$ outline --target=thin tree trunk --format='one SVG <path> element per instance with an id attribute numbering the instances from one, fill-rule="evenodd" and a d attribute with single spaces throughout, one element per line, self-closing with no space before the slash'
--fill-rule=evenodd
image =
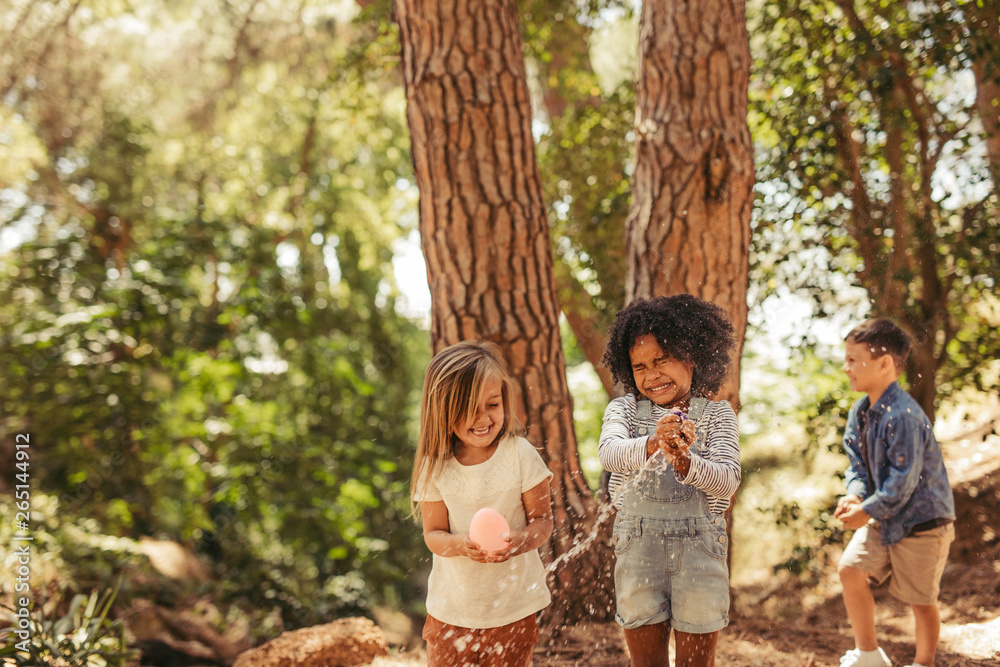
<path id="1" fill-rule="evenodd" d="M 547 622 L 557 625 L 589 618 L 609 619 L 613 607 L 607 563 L 610 558 L 605 534 L 579 556 L 567 555 L 594 527 L 597 507 L 579 464 L 561 346 L 549 232 L 531 130 L 531 111 L 514 0 L 463 0 L 435 2 L 400 0 L 396 6 L 414 166 L 420 193 L 420 230 L 432 297 L 431 332 L 435 351 L 466 338 L 486 338 L 501 344 L 522 390 L 519 409 L 529 428 L 528 438 L 540 451 L 554 475 L 552 482 L 555 531 L 542 556 L 549 562 L 560 559 L 549 584 L 555 601 L 546 614 Z"/>
<path id="2" fill-rule="evenodd" d="M 746 118 L 750 60 L 744 1 L 740 0 L 652 0 L 643 3 L 640 33 L 640 67 L 636 105 L 636 166 L 633 181 L 633 206 L 627 225 L 627 302 L 637 297 L 689 293 L 720 305 L 731 317 L 740 342 L 733 371 L 719 395 L 739 407 L 739 359 L 747 318 L 748 255 L 754 174 L 752 145 Z"/>
<path id="3" fill-rule="evenodd" d="M 520 9 L 541 17 L 546 12 L 566 13 L 560 19 L 551 22 L 543 40 L 543 48 L 550 58 L 537 58 L 538 86 L 541 90 L 541 108 L 550 121 L 554 144 L 558 145 L 567 133 L 565 124 L 556 122 L 567 112 L 579 114 L 579 107 L 599 109 L 603 100 L 596 90 L 596 78 L 593 72 L 589 52 L 592 29 L 582 24 L 576 12 L 582 12 L 582 8 L 569 6 L 573 3 L 561 3 L 554 7 L 546 0 L 519 3 Z M 557 290 L 562 312 L 583 354 L 595 369 L 608 396 L 612 398 L 621 394 L 620 389 L 616 387 L 610 371 L 602 362 L 606 346 L 608 320 L 607 313 L 599 310 L 583 286 L 566 265 L 560 266 L 557 256 L 556 274 Z M 583 96 L 578 89 L 582 81 L 592 81 L 595 87 L 591 93 Z M 606 248 L 618 262 L 625 260 L 612 248 Z M 622 221 L 608 219 L 608 226 L 618 228 Z M 573 107 L 567 97 L 573 100 Z"/>
<path id="4" fill-rule="evenodd" d="M 607 329 L 599 319 L 599 315 L 583 286 L 571 276 L 569 270 L 564 267 L 561 272 L 557 266 L 556 273 L 559 294 L 566 295 L 561 300 L 561 309 L 580 348 L 586 358 L 593 366 L 608 397 L 614 397 L 620 394 L 616 387 L 609 368 L 602 363 L 607 341 Z"/>
<path id="5" fill-rule="evenodd" d="M 941 256 L 937 248 L 937 229 L 941 216 L 930 195 L 932 176 L 937 167 L 939 154 L 931 152 L 930 114 L 902 54 L 889 50 L 884 53 L 884 61 L 875 64 L 896 70 L 893 87 L 881 99 L 880 111 L 885 132 L 884 154 L 890 177 L 889 193 L 890 199 L 885 219 L 892 233 L 890 244 L 879 238 L 871 216 L 855 214 L 856 223 L 851 231 L 865 264 L 858 281 L 866 289 L 875 312 L 891 318 L 903 326 L 914 340 L 908 367 L 909 389 L 932 421 L 935 415 L 936 375 L 944 360 L 945 349 L 953 334 L 947 309 L 955 277 L 941 268 Z M 867 193 L 867 185 L 859 180 L 861 151 L 853 139 L 841 133 L 838 139 L 840 153 L 853 176 L 855 211 L 867 210 L 873 200 Z M 874 41 L 850 0 L 840 1 L 852 29 Z M 908 170 L 904 157 L 908 153 L 918 157 L 917 170 Z"/>
<path id="6" fill-rule="evenodd" d="M 908 391 L 921 406 L 933 424 L 935 417 L 935 404 L 937 393 L 937 383 L 936 378 L 937 370 L 940 364 L 934 353 L 935 343 L 934 339 L 928 340 L 928 332 L 910 331 L 913 341 L 911 354 L 907 364 Z M 932 336 L 936 330 L 929 331 Z"/>
<path id="7" fill-rule="evenodd" d="M 988 155 L 995 188 L 1000 189 L 1000 63 L 994 64 L 989 68 L 985 65 L 977 63 L 973 68 L 976 76 L 977 88 L 977 107 L 984 130 Z"/>
<path id="8" fill-rule="evenodd" d="M 995 189 L 1000 189 L 1000 9 L 996 2 L 986 2 L 980 6 L 973 2 L 965 4 L 965 10 L 968 14 L 969 51 L 977 89 L 976 107 L 983 127 L 991 172 Z"/>

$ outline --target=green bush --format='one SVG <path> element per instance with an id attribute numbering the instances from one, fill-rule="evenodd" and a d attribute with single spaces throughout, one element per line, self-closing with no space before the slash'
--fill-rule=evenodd
<path id="1" fill-rule="evenodd" d="M 126 647 L 124 626 L 121 621 L 111 618 L 109 614 L 118 592 L 117 586 L 114 590 L 94 591 L 88 596 L 81 594 L 74 595 L 64 616 L 46 618 L 44 600 L 38 600 L 26 617 L 19 617 L 16 611 L 5 606 L 11 613 L 12 626 L 4 629 L 0 633 L 12 635 L 15 639 L 0 649 L 0 657 L 13 659 L 16 665 L 34 665 L 50 667 L 56 665 L 99 667 L 125 667 L 129 661 L 137 659 L 137 653 Z"/>

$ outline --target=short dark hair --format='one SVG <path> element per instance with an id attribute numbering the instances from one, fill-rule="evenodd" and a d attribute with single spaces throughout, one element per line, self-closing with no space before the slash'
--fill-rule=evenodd
<path id="1" fill-rule="evenodd" d="M 724 311 L 718 306 L 688 294 L 634 300 L 617 314 L 609 329 L 609 336 L 602 362 L 608 367 L 616 381 L 622 385 L 627 393 L 638 395 L 631 364 L 630 352 L 639 337 L 649 334 L 654 336 L 665 353 L 676 359 L 693 365 L 692 395 L 706 396 L 720 390 L 731 365 L 731 354 L 736 345 L 734 329 Z"/>
<path id="2" fill-rule="evenodd" d="M 892 321 L 884 318 L 877 318 L 867 320 L 850 331 L 845 338 L 846 342 L 865 345 L 875 359 L 886 354 L 891 356 L 898 371 L 902 372 L 911 347 L 911 341 L 907 333 Z"/>

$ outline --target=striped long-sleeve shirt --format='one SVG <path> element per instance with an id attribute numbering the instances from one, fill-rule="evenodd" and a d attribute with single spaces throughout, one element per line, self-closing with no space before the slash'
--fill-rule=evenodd
<path id="1" fill-rule="evenodd" d="M 709 509 L 712 514 L 724 514 L 740 483 L 741 477 L 739 435 L 736 415 L 728 401 L 709 401 L 697 426 L 698 430 L 706 429 L 707 433 L 700 454 L 692 452 L 690 466 L 687 476 L 683 477 L 670 467 L 678 481 L 702 490 L 708 497 Z M 648 436 L 633 438 L 637 409 L 636 396 L 629 394 L 611 401 L 605 411 L 599 445 L 599 458 L 604 468 L 611 473 L 609 491 L 616 507 L 621 507 L 622 499 L 618 492 L 626 474 L 645 466 L 647 459 L 646 443 Z M 657 420 L 668 411 L 664 408 L 652 403 L 652 416 Z"/>

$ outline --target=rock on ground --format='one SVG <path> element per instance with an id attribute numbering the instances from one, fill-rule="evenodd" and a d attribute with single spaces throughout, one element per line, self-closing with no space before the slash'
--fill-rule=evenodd
<path id="1" fill-rule="evenodd" d="M 370 664 L 375 658 L 388 655 L 388 648 L 381 631 L 371 620 L 364 618 L 346 618 L 327 624 L 284 633 L 277 638 L 258 647 L 240 654 L 233 667 L 353 667 Z"/>

